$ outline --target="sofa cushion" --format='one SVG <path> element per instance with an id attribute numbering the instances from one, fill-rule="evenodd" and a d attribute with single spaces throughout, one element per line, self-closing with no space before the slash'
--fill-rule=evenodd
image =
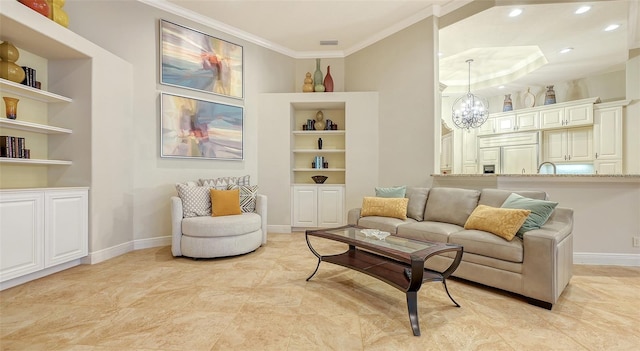
<path id="1" fill-rule="evenodd" d="M 407 217 L 412 218 L 418 221 L 424 221 L 424 213 L 429 192 L 429 188 L 411 187 L 407 187 L 406 192 L 406 196 L 409 200 L 407 208 Z"/>
<path id="2" fill-rule="evenodd" d="M 228 186 L 228 190 L 239 189 L 240 193 L 240 207 L 242 212 L 255 212 L 257 192 L 258 188 L 257 184 L 253 186 L 247 185 L 242 185 L 232 184 Z"/>
<path id="3" fill-rule="evenodd" d="M 406 224 L 397 228 L 397 235 L 403 237 L 416 240 L 431 241 L 446 243 L 449 241 L 449 235 L 463 230 L 463 227 L 454 224 L 437 222 L 418 222 Z"/>
<path id="4" fill-rule="evenodd" d="M 465 253 L 469 252 L 475 254 L 518 263 L 523 262 L 523 243 L 521 239 L 517 237 L 510 241 L 507 241 L 495 235 L 488 232 L 477 230 L 463 230 L 449 235 L 449 243 L 463 245 Z"/>
<path id="5" fill-rule="evenodd" d="M 523 209 L 530 210 L 530 214 L 517 233 L 520 237 L 526 232 L 531 230 L 538 229 L 544 225 L 551 215 L 558 203 L 550 201 L 533 199 L 523 197 L 517 194 L 511 194 L 502 205 L 503 208 L 518 209 Z"/>
<path id="6" fill-rule="evenodd" d="M 545 200 L 547 196 L 547 193 L 543 191 L 529 191 L 525 190 L 521 191 L 512 191 L 500 189 L 482 189 L 478 203 L 478 204 L 490 206 L 495 207 L 501 207 L 507 198 L 513 193 L 515 193 L 525 197 L 534 199 Z"/>
<path id="7" fill-rule="evenodd" d="M 253 232 L 261 229 L 261 225 L 262 221 L 260 215 L 253 213 L 241 213 L 243 214 L 216 217 L 208 216 L 202 216 L 182 219 L 182 231 L 183 235 L 195 237 L 215 237 L 234 236 Z"/>
<path id="8" fill-rule="evenodd" d="M 527 218 L 531 212 L 530 210 L 503 208 L 498 208 L 479 204 L 469 217 L 464 227 L 466 229 L 474 229 L 486 231 L 501 237 L 509 241 L 513 239 L 515 235 Z"/>
<path id="9" fill-rule="evenodd" d="M 184 184 L 176 184 L 176 188 L 178 195 L 182 201 L 183 207 L 183 217 L 186 218 L 198 216 L 211 216 L 211 204 L 210 191 L 211 187 L 205 186 L 195 186 Z"/>
<path id="10" fill-rule="evenodd" d="M 376 187 L 375 190 L 376 197 L 393 198 L 401 198 L 405 197 L 406 191 L 406 186 L 398 186 L 396 187 Z"/>
<path id="11" fill-rule="evenodd" d="M 397 228 L 412 223 L 417 222 L 413 219 L 409 218 L 402 220 L 397 218 L 376 216 L 360 217 L 357 223 L 361 227 L 377 229 L 388 232 L 394 235 L 397 231 Z"/>
<path id="12" fill-rule="evenodd" d="M 477 206 L 480 191 L 467 189 L 439 187 L 430 189 L 426 206 L 424 220 L 429 221 L 434 221 L 455 224 L 463 227 L 469 216 Z"/>
<path id="13" fill-rule="evenodd" d="M 393 198 L 371 197 L 364 197 L 362 205 L 361 214 L 362 217 L 371 216 L 377 216 L 398 218 L 403 220 L 407 218 L 407 211 L 408 199 L 403 197 L 401 198 Z"/>
<path id="14" fill-rule="evenodd" d="M 240 203 L 239 189 L 229 190 L 223 190 L 211 189 L 210 192 L 211 196 L 212 210 L 211 216 L 221 216 L 234 215 L 241 214 Z"/>

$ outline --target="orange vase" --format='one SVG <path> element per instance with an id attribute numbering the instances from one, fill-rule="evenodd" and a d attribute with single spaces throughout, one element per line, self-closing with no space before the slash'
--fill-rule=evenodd
<path id="1" fill-rule="evenodd" d="M 49 5 L 46 0 L 18 0 L 19 2 L 37 12 L 48 18 L 50 17 L 50 9 Z"/>

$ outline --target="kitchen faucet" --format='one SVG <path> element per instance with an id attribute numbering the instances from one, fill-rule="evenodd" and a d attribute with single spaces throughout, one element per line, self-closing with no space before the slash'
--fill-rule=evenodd
<path id="1" fill-rule="evenodd" d="M 546 164 L 550 164 L 553 168 L 553 173 L 555 176 L 556 172 L 556 166 L 553 162 L 545 161 L 546 162 L 542 162 L 538 167 L 537 172 L 539 174 L 542 167 L 542 166 Z"/>

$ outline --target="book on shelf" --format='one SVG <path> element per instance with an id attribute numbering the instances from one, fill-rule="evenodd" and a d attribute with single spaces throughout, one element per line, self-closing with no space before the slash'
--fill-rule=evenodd
<path id="1" fill-rule="evenodd" d="M 25 152 L 26 141 L 24 137 L 4 136 L 0 136 L 0 157 L 15 158 L 30 158 L 30 152 Z"/>

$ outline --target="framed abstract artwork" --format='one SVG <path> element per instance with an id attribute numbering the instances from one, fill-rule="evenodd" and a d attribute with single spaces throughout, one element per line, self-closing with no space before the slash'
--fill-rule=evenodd
<path id="1" fill-rule="evenodd" d="M 238 160 L 243 160 L 243 107 L 196 99 L 183 96 L 161 93 L 161 157 L 213 159 Z"/>
<path id="2" fill-rule="evenodd" d="M 161 19 L 160 23 L 161 71 L 161 83 L 239 99 L 243 99 L 243 47 L 211 36 L 193 29 L 169 22 Z"/>

